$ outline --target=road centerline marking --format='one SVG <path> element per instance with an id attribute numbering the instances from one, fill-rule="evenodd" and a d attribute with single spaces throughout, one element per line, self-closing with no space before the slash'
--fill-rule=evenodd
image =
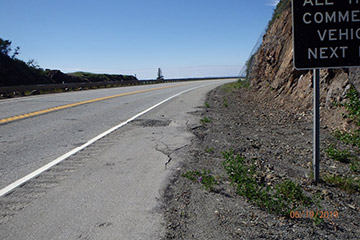
<path id="1" fill-rule="evenodd" d="M 86 143 L 78 147 L 77 147 L 61 156 L 40 168 L 32 172 L 20 179 L 14 182 L 2 189 L 0 189 L 0 197 L 4 196 L 12 191 L 16 188 L 22 185 L 30 180 L 35 177 L 48 170 L 52 167 L 58 164 L 68 158 L 74 155 L 97 141 L 129 123 L 148 112 L 170 100 L 185 93 L 192 91 L 196 89 L 210 85 L 210 83 L 188 89 L 174 95 L 162 101 L 143 111 L 139 113 L 125 121 L 115 126 L 93 138 Z"/>
<path id="2" fill-rule="evenodd" d="M 91 103 L 110 99 L 134 94 L 147 92 L 169 88 L 187 85 L 188 84 L 179 84 L 181 85 L 167 86 L 161 87 L 142 90 L 131 92 L 114 95 L 110 96 L 93 99 L 88 100 L 74 103 L 70 104 L 63 105 L 50 108 L 33 112 L 19 115 L 6 118 L 2 119 L 0 119 L 0 124 L 11 122 L 13 121 L 27 118 L 40 115 L 47 113 L 65 109 L 73 107 Z"/>

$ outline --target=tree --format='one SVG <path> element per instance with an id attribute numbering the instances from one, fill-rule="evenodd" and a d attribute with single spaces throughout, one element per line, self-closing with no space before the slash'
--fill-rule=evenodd
<path id="1" fill-rule="evenodd" d="M 38 63 L 33 59 L 31 59 L 25 64 L 29 65 L 27 66 L 34 69 L 40 69 L 40 67 Z"/>
<path id="2" fill-rule="evenodd" d="M 0 38 L 0 52 L 3 54 L 8 56 L 10 51 L 11 51 L 11 41 L 7 40 L 2 40 L 4 39 Z"/>
<path id="3" fill-rule="evenodd" d="M 14 59 L 15 59 L 15 57 L 19 54 L 20 48 L 18 45 L 15 49 L 13 54 L 11 58 Z"/>
<path id="4" fill-rule="evenodd" d="M 162 74 L 162 69 L 160 68 L 158 68 L 158 75 L 157 80 L 159 81 L 163 81 L 164 80 L 164 76 Z"/>
<path id="5" fill-rule="evenodd" d="M 11 46 L 12 42 L 8 40 L 3 40 L 1 37 L 0 40 L 0 53 L 5 55 L 9 57 L 10 57 L 9 55 L 12 49 L 11 50 Z M 20 47 L 18 46 L 17 46 L 14 51 L 11 57 L 13 60 L 19 53 Z"/>

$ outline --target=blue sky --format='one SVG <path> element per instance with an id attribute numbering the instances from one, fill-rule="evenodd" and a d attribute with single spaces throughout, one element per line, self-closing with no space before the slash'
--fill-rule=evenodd
<path id="1" fill-rule="evenodd" d="M 42 68 L 59 69 L 64 72 L 85 71 L 99 73 L 108 73 L 137 75 L 138 79 L 147 79 L 156 78 L 158 66 L 162 68 L 165 78 L 190 77 L 225 76 L 237 75 L 248 57 L 258 38 L 270 19 L 277 0 L 90 0 L 0 0 L 0 38 L 11 40 L 13 48 L 17 46 L 21 47 L 19 58 L 25 61 L 33 58 Z"/>

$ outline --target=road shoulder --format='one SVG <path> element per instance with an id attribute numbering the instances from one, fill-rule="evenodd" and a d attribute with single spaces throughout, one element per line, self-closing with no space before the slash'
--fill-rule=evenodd
<path id="1" fill-rule="evenodd" d="M 20 187 L 1 199 L 0 206 L 3 211 L 0 226 L 3 239 L 155 239 L 159 239 L 164 235 L 163 208 L 162 193 L 170 174 L 178 169 L 178 164 L 181 160 L 178 155 L 191 141 L 193 134 L 187 131 L 189 126 L 196 125 L 197 118 L 188 113 L 193 112 L 205 101 L 206 93 L 214 87 L 209 85 L 179 96 L 142 116 L 129 124 L 113 132 L 44 173 Z"/>
<path id="2" fill-rule="evenodd" d="M 228 93 L 220 87 L 209 93 L 202 111 L 195 113 L 199 119 L 205 120 L 204 125 L 191 129 L 197 139 L 186 150 L 188 154 L 179 171 L 174 174 L 164 197 L 166 204 L 165 216 L 167 232 L 164 239 L 323 239 L 356 239 L 359 235 L 359 225 L 360 219 L 359 210 L 360 200 L 359 193 L 350 194 L 326 183 L 315 185 L 310 181 L 312 153 L 312 122 L 300 113 L 296 113 L 281 109 L 273 103 L 272 99 L 259 99 L 254 91 L 247 89 L 239 89 Z M 293 219 L 284 217 L 280 215 L 269 213 L 236 193 L 236 188 L 232 186 L 223 166 L 224 161 L 222 152 L 231 150 L 250 161 L 253 160 L 261 175 L 264 184 L 273 188 L 286 180 L 290 180 L 298 184 L 307 196 L 319 196 L 319 210 L 339 212 L 339 217 L 335 219 L 326 219 L 318 224 L 314 219 Z M 204 188 L 201 177 L 192 181 L 182 175 L 186 173 L 203 170 L 210 171 L 212 176 L 217 180 L 217 184 L 210 191 Z M 323 171 L 345 174 L 349 171 L 348 167 L 340 163 L 327 158 L 323 151 L 321 167 Z M 322 150 L 330 143 L 336 141 L 327 129 L 322 129 Z M 306 211 L 315 210 L 312 205 L 311 209 L 302 209 Z"/>

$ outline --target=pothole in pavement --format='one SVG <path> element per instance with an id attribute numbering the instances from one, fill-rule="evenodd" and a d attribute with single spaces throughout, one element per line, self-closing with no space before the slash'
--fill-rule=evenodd
<path id="1" fill-rule="evenodd" d="M 137 119 L 139 120 L 134 120 L 133 123 L 134 124 L 138 126 L 147 127 L 160 127 L 169 126 L 171 122 L 171 120 L 165 120 L 147 119 Z"/>

